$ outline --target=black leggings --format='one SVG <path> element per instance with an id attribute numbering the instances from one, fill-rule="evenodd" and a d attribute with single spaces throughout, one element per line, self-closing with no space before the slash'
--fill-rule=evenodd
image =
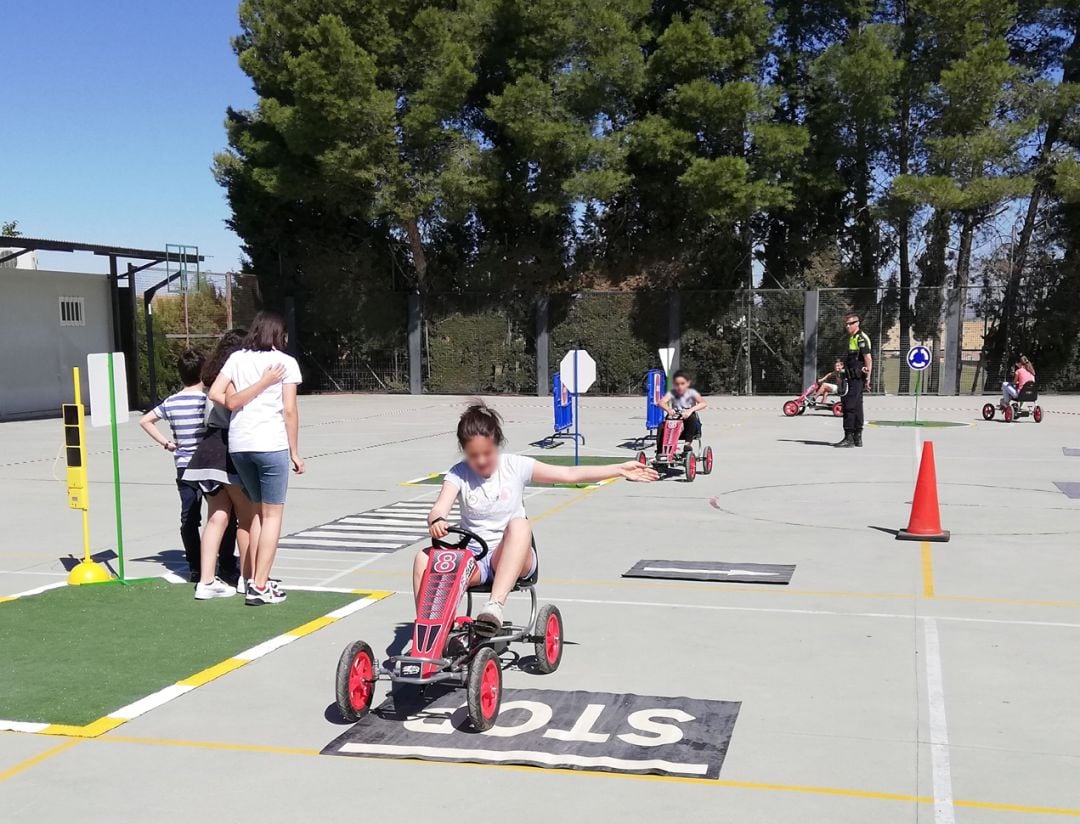
<path id="1" fill-rule="evenodd" d="M 701 436 L 702 427 L 697 413 L 695 412 L 690 415 L 683 418 L 683 429 L 681 437 L 683 441 L 691 441 Z M 661 446 L 663 435 L 663 429 L 665 421 L 661 421 L 660 427 L 657 430 L 657 448 Z"/>

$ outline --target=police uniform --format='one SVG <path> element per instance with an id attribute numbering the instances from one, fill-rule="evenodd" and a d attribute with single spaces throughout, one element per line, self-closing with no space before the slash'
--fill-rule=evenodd
<path id="1" fill-rule="evenodd" d="M 844 438 L 840 445 L 846 445 L 849 440 L 855 446 L 862 446 L 862 433 L 864 425 L 863 400 L 863 392 L 867 376 L 863 371 L 866 356 L 871 354 L 871 342 L 869 336 L 861 329 L 857 333 L 850 335 L 848 341 L 848 349 L 845 360 L 845 369 L 847 381 L 847 389 L 842 399 Z"/>

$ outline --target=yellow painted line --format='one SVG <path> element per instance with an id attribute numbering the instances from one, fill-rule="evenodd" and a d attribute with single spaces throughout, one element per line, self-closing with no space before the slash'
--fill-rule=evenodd
<path id="1" fill-rule="evenodd" d="M 922 594 L 924 598 L 935 598 L 935 593 L 933 569 L 932 549 L 929 542 L 923 541 L 921 545 L 922 575 L 923 592 Z"/>
<path id="2" fill-rule="evenodd" d="M 8 596 L 2 596 L 4 597 L 0 597 L 0 603 L 8 602 L 16 600 L 16 598 Z"/>
<path id="3" fill-rule="evenodd" d="M 758 791 L 819 795 L 836 797 L 900 802 L 916 804 L 933 804 L 933 797 L 898 793 L 835 787 L 689 777 L 543 768 L 522 765 L 432 761 L 413 759 L 396 759 L 380 758 L 376 760 L 418 766 L 459 767 L 556 774 L 563 776 L 634 780 Z M 320 750 L 276 746 L 109 735 L 95 740 L 103 742 L 182 747 L 211 750 L 306 756 L 319 756 Z M 1008 812 L 1080 817 L 1080 809 L 1045 807 L 970 800 L 954 800 L 956 806 Z"/>
<path id="4" fill-rule="evenodd" d="M 529 518 L 534 523 L 538 522 L 548 517 L 564 510 L 575 503 L 596 492 L 603 488 L 603 486 L 598 485 L 587 488 L 578 494 L 563 502 L 552 507 L 536 516 Z"/>
<path id="5" fill-rule="evenodd" d="M 389 597 L 395 593 L 393 591 L 381 590 L 374 590 L 357 589 L 351 590 L 351 594 L 354 594 L 364 596 L 374 601 L 382 600 Z"/>
<path id="6" fill-rule="evenodd" d="M 0 783 L 19 774 L 67 750 L 82 742 L 78 739 L 74 739 L 63 742 L 19 763 L 12 767 L 0 773 Z"/>
<path id="7" fill-rule="evenodd" d="M 438 477 L 445 473 L 437 472 L 409 481 L 399 482 L 399 486 L 410 487 L 414 486 L 431 485 L 425 482 Z"/>
<path id="8" fill-rule="evenodd" d="M 292 630 L 288 631 L 284 634 L 296 637 L 302 637 L 334 623 L 338 619 L 326 616 L 314 619 L 303 625 Z"/>
<path id="9" fill-rule="evenodd" d="M 245 665 L 247 661 L 235 658 L 229 658 L 177 682 L 179 686 L 199 687 L 227 673 Z"/>
<path id="10" fill-rule="evenodd" d="M 51 724 L 38 734 L 51 735 L 58 735 L 79 738 L 94 738 L 125 723 L 125 719 L 114 718 L 106 716 L 85 725 L 73 725 Z"/>

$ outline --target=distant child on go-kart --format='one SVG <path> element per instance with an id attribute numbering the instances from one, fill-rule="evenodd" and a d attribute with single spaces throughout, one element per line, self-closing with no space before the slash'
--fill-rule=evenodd
<path id="1" fill-rule="evenodd" d="M 701 424 L 697 413 L 707 407 L 707 403 L 701 395 L 692 386 L 692 380 L 689 374 L 683 370 L 679 370 L 674 373 L 672 381 L 672 389 L 661 400 L 659 404 L 669 416 L 673 414 L 673 410 L 677 410 L 682 414 L 683 426 L 682 438 L 686 441 L 691 441 L 701 436 Z M 661 436 L 662 429 L 658 431 L 658 444 Z"/>
<path id="2" fill-rule="evenodd" d="M 834 370 L 817 380 L 818 389 L 815 395 L 817 405 L 823 405 L 826 403 L 829 394 L 840 394 L 840 389 L 845 379 L 845 367 L 843 359 L 837 359 L 834 364 Z"/>
<path id="3" fill-rule="evenodd" d="M 476 632 L 491 637 L 503 626 L 503 607 L 517 580 L 531 575 L 536 570 L 537 558 L 532 546 L 532 532 L 523 506 L 523 492 L 527 483 L 586 483 L 621 477 L 636 481 L 653 481 L 659 477 L 655 471 L 634 461 L 609 465 L 565 467 L 545 464 L 531 457 L 499 452 L 504 440 L 501 417 L 481 401 L 469 406 L 458 421 L 457 438 L 465 459 L 452 467 L 447 474 L 438 497 L 428 515 L 429 532 L 433 538 L 442 539 L 449 533 L 447 519 L 455 499 L 460 500 L 460 527 L 483 538 L 492 550 L 477 565 L 469 585 L 491 584 L 491 598 L 476 616 Z M 415 558 L 413 572 L 413 595 L 419 600 L 419 590 L 428 561 L 426 549 Z"/>

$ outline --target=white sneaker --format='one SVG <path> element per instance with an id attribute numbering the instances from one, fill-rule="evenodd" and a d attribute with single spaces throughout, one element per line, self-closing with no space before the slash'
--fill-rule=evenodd
<path id="1" fill-rule="evenodd" d="M 475 622 L 475 627 L 478 634 L 489 637 L 494 635 L 503 627 L 503 605 L 495 600 L 489 600 L 476 617 Z"/>
<path id="2" fill-rule="evenodd" d="M 245 597 L 245 604 L 255 606 L 262 605 L 279 604 L 284 602 L 287 598 L 286 593 L 277 590 L 270 584 L 260 589 L 255 583 L 250 583 Z"/>
<path id="3" fill-rule="evenodd" d="M 197 583 L 194 596 L 196 600 L 210 600 L 210 599 L 231 597 L 237 593 L 236 589 L 220 579 L 216 578 L 209 584 Z"/>
<path id="4" fill-rule="evenodd" d="M 245 578 L 242 576 L 238 578 L 237 588 L 236 586 L 238 594 L 246 595 L 247 583 Z"/>

